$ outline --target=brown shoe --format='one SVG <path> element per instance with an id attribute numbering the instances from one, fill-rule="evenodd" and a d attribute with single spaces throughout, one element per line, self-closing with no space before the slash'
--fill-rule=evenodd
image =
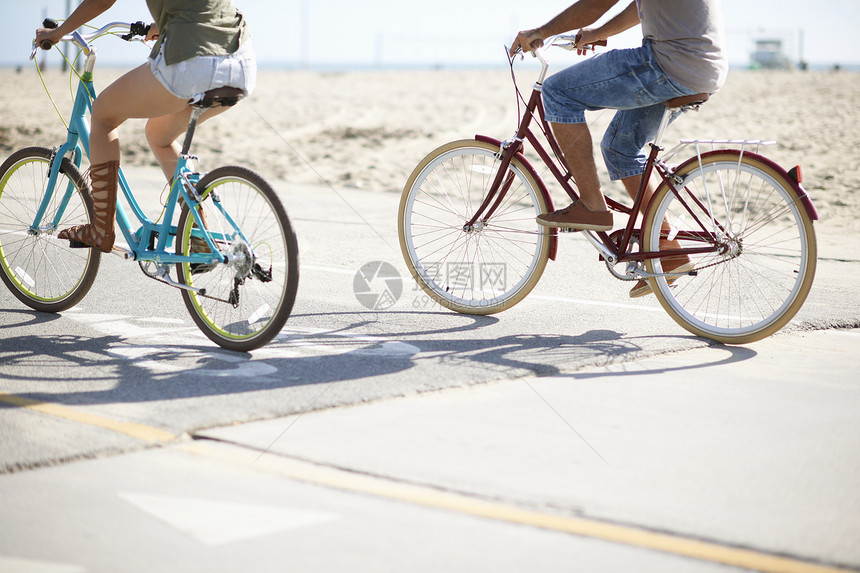
<path id="1" fill-rule="evenodd" d="M 689 256 L 681 256 L 664 259 L 662 263 L 663 273 L 685 273 L 692 270 L 696 267 L 690 260 Z M 636 284 L 629 293 L 630 298 L 636 298 L 648 295 L 653 293 L 649 280 L 641 279 Z M 666 277 L 667 283 L 671 285 L 680 277 Z"/>
<path id="2" fill-rule="evenodd" d="M 581 201 L 576 201 L 567 207 L 550 213 L 542 214 L 537 217 L 537 223 L 543 226 L 580 230 L 607 231 L 613 228 L 613 215 L 608 211 L 592 211 L 585 207 Z"/>

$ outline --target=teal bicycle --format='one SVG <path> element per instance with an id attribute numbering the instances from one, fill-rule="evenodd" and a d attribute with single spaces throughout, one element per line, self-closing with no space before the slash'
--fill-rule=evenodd
<path id="1" fill-rule="evenodd" d="M 297 241 L 284 207 L 272 187 L 259 175 L 244 167 L 225 166 L 204 174 L 194 171 L 195 158 L 189 151 L 199 116 L 210 107 L 235 105 L 245 94 L 236 88 L 221 88 L 207 92 L 203 100 L 192 105 L 192 114 L 175 174 L 160 217 L 154 221 L 143 212 L 121 170 L 118 185 L 130 208 L 134 223 L 118 200 L 116 223 L 128 246 L 115 246 L 112 253 L 137 263 L 146 276 L 180 290 L 193 321 L 209 339 L 229 350 L 246 351 L 261 347 L 277 335 L 289 318 L 296 296 L 299 275 Z M 66 142 L 57 148 L 30 147 L 16 151 L 0 167 L 0 277 L 19 301 L 41 312 L 61 312 L 80 302 L 93 285 L 103 253 L 93 248 L 70 248 L 69 243 L 56 237 L 59 230 L 93 221 L 93 206 L 88 184 L 81 173 L 82 156 L 89 153 L 89 125 L 86 118 L 96 94 L 92 80 L 97 54 L 92 41 L 106 35 L 119 35 L 126 40 L 139 40 L 146 35 L 146 27 L 140 23 L 112 23 L 86 36 L 76 32 L 61 39 L 78 47 L 86 57 L 76 94 Z M 39 49 L 34 43 L 31 60 Z"/>

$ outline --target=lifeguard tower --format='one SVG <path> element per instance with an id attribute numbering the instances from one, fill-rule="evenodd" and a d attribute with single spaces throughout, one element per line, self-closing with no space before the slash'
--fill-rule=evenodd
<path id="1" fill-rule="evenodd" d="M 785 54 L 783 50 L 783 40 L 775 38 L 767 38 L 755 40 L 755 48 L 751 55 L 750 67 L 754 69 L 791 69 L 791 63 L 789 59 Z"/>

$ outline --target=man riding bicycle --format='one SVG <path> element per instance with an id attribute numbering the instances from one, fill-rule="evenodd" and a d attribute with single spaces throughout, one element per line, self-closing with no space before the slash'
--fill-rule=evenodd
<path id="1" fill-rule="evenodd" d="M 588 47 L 641 23 L 644 41 L 640 48 L 607 51 L 547 78 L 543 87 L 543 101 L 546 114 L 579 190 L 580 200 L 565 208 L 538 217 L 538 223 L 545 226 L 582 230 L 609 231 L 614 221 L 602 194 L 592 150 L 592 140 L 584 115 L 585 110 L 618 109 L 603 138 L 601 150 L 612 181 L 620 179 L 631 198 L 637 194 L 647 157 L 643 147 L 656 135 L 664 110 L 663 102 L 681 96 L 716 93 L 724 83 L 728 68 L 725 52 L 720 0 L 636 0 L 600 27 L 588 28 L 606 14 L 619 0 L 579 0 L 542 27 L 519 32 L 510 50 L 511 57 L 519 51 L 531 52 L 541 47 L 545 38 L 578 29 L 580 54 Z M 662 259 L 663 272 L 685 272 L 690 261 L 687 256 Z M 641 279 L 631 291 L 631 298 L 651 293 L 649 283 Z M 661 241 L 661 249 L 678 248 L 674 241 Z M 642 205 L 647 205 L 654 191 L 649 184 Z"/>

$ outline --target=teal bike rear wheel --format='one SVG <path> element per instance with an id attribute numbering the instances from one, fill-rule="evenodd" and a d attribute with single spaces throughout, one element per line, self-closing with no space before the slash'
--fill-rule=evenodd
<path id="1" fill-rule="evenodd" d="M 189 206 L 184 204 L 179 220 L 176 244 L 177 254 L 185 255 L 202 253 L 212 255 L 208 263 L 178 263 L 177 269 L 180 282 L 192 289 L 182 291 L 183 299 L 194 321 L 206 336 L 219 345 L 230 350 L 247 351 L 261 347 L 270 341 L 280 332 L 290 315 L 296 296 L 299 274 L 297 241 L 284 208 L 272 187 L 259 175 L 245 168 L 231 166 L 214 169 L 198 183 L 197 189 L 201 199 L 197 208 L 203 224 L 214 241 L 217 252 L 211 250 Z"/>
<path id="2" fill-rule="evenodd" d="M 97 249 L 70 249 L 68 241 L 56 239 L 58 231 L 72 226 L 92 222 L 93 210 L 85 181 L 76 166 L 67 158 L 62 159 L 58 178 L 52 194 L 39 221 L 36 216 L 46 194 L 54 152 L 48 148 L 32 147 L 14 152 L 0 167 L 0 277 L 16 298 L 29 307 L 42 312 L 60 312 L 77 304 L 90 290 L 99 269 L 101 254 Z"/>

